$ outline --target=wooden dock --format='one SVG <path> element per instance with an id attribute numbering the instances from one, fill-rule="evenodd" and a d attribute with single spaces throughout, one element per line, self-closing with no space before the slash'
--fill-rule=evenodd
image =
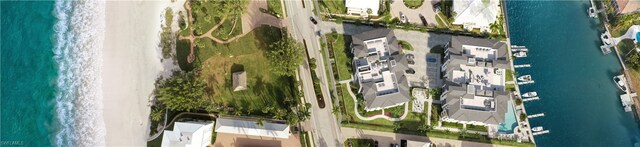
<path id="1" fill-rule="evenodd" d="M 528 118 L 531 118 L 542 117 L 546 115 L 543 113 L 539 113 L 537 114 L 529 115 Z"/>
<path id="2" fill-rule="evenodd" d="M 534 101 L 534 100 L 538 100 L 541 98 L 537 97 L 533 97 L 529 98 L 523 98 L 523 102 Z"/>
<path id="3" fill-rule="evenodd" d="M 529 64 L 523 64 L 521 65 L 514 65 L 514 68 L 518 68 L 531 67 L 531 65 Z"/>

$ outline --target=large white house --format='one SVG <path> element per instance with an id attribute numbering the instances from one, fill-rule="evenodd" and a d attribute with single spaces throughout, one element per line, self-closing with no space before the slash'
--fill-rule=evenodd
<path id="1" fill-rule="evenodd" d="M 209 122 L 175 122 L 173 130 L 165 130 L 163 134 L 162 142 L 161 147 L 175 147 L 179 146 L 188 147 L 205 147 L 211 143 L 211 137 L 212 133 L 213 123 Z"/>
<path id="2" fill-rule="evenodd" d="M 490 24 L 495 22 L 499 13 L 500 13 L 499 0 L 453 0 L 453 10 L 456 14 L 453 24 L 458 25 L 463 25 L 464 28 L 469 30 L 474 29 L 479 29 L 482 31 L 490 31 Z"/>
<path id="3" fill-rule="evenodd" d="M 347 0 L 345 1 L 345 5 L 347 8 L 347 14 L 355 15 L 359 15 L 363 17 L 368 17 L 369 15 L 374 16 L 378 16 L 378 13 L 380 5 L 380 0 Z M 371 14 L 370 14 L 366 11 L 371 10 Z"/>

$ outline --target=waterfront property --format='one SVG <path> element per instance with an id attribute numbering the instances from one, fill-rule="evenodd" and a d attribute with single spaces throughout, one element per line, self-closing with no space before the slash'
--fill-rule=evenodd
<path id="1" fill-rule="evenodd" d="M 347 8 L 347 14 L 356 15 L 358 15 L 364 17 L 368 17 L 369 15 L 374 16 L 378 16 L 378 12 L 380 4 L 380 0 L 345 0 L 345 5 Z"/>
<path id="2" fill-rule="evenodd" d="M 284 124 L 268 122 L 257 122 L 248 120 L 244 120 L 236 118 L 218 118 L 216 122 L 215 128 L 215 132 L 218 133 L 236 134 L 245 135 L 258 136 L 267 137 L 282 138 L 286 139 L 291 135 L 289 131 L 290 129 L 288 125 Z"/>
<path id="3" fill-rule="evenodd" d="M 354 57 L 352 62 L 355 74 L 354 76 L 360 87 L 358 91 L 363 95 L 366 102 L 364 107 L 366 111 L 379 110 L 404 104 L 410 101 L 409 86 L 405 72 L 409 69 L 407 66 L 407 57 L 402 53 L 397 40 L 392 30 L 386 29 L 377 29 L 370 31 L 361 33 L 352 36 L 352 41 L 351 46 Z"/>
<path id="4" fill-rule="evenodd" d="M 445 83 L 443 87 L 444 91 L 440 99 L 443 100 L 443 121 L 450 122 L 454 122 L 466 124 L 483 125 L 491 127 L 495 127 L 499 124 L 505 121 L 505 116 L 508 111 L 511 94 L 505 91 L 505 84 L 506 70 L 510 68 L 508 51 L 505 43 L 496 40 L 482 39 L 469 37 L 457 36 L 452 38 L 450 45 L 445 52 L 445 59 L 447 60 L 442 67 Z"/>
<path id="5" fill-rule="evenodd" d="M 179 146 L 198 147 L 203 147 L 207 146 L 211 143 L 213 123 L 209 122 L 202 122 L 193 121 L 189 122 L 175 122 L 173 130 L 165 130 L 163 134 L 161 147 L 175 147 Z"/>
<path id="6" fill-rule="evenodd" d="M 499 0 L 462 0 L 458 1 L 453 1 L 453 9 L 456 14 L 453 24 L 458 25 L 463 25 L 464 28 L 468 30 L 475 29 L 479 29 L 484 32 L 490 30 L 490 24 L 495 22 L 500 12 L 500 7 L 498 6 L 500 2 Z"/>

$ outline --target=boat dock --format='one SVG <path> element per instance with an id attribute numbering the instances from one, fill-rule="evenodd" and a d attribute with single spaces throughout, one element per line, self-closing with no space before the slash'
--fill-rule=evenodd
<path id="1" fill-rule="evenodd" d="M 534 83 L 533 79 L 532 81 L 521 82 L 517 82 L 518 85 L 533 84 Z"/>
<path id="2" fill-rule="evenodd" d="M 531 67 L 531 65 L 529 64 L 523 64 L 521 65 L 514 65 L 514 68 L 518 68 Z"/>
<path id="3" fill-rule="evenodd" d="M 517 46 L 515 49 L 512 45 L 511 51 L 512 49 L 512 52 L 525 51 L 525 52 L 528 51 L 528 48 L 527 48 L 523 46 Z"/>
<path id="4" fill-rule="evenodd" d="M 537 135 L 540 135 L 550 133 L 550 131 L 548 130 L 542 130 L 544 131 L 534 132 L 531 134 L 535 136 Z"/>
<path id="5" fill-rule="evenodd" d="M 539 113 L 537 114 L 529 115 L 528 118 L 531 118 L 542 117 L 546 115 L 543 113 Z"/>
<path id="6" fill-rule="evenodd" d="M 525 102 L 537 100 L 541 99 L 538 97 L 532 97 L 530 98 L 524 98 L 522 99 L 524 103 Z"/>

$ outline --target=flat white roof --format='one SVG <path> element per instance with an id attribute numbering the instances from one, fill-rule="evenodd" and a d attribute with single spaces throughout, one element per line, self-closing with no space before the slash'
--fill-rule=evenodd
<path id="1" fill-rule="evenodd" d="M 466 80 L 469 85 L 474 85 L 478 89 L 485 90 L 502 89 L 505 85 L 505 73 L 504 69 L 488 67 L 469 66 L 464 64 L 460 67 L 465 73 Z"/>
<path id="2" fill-rule="evenodd" d="M 367 9 L 371 9 L 373 13 L 372 15 L 377 15 L 379 8 L 380 4 L 380 0 L 346 0 L 345 2 L 345 6 L 350 9 L 359 9 L 362 11 L 366 12 Z"/>
<path id="3" fill-rule="evenodd" d="M 173 130 L 164 130 L 163 137 L 161 147 L 173 147 L 177 146 L 194 147 L 205 147 L 211 143 L 211 137 L 212 133 L 213 123 L 209 122 L 175 122 Z"/>
<path id="4" fill-rule="evenodd" d="M 288 138 L 290 134 L 289 131 L 289 126 L 285 124 L 281 124 L 271 123 L 266 122 L 261 126 L 256 123 L 257 122 L 251 121 L 242 120 L 223 118 L 218 118 L 215 128 L 215 131 L 221 133 L 225 133 L 238 134 L 258 136 L 272 137 L 281 138 Z"/>
<path id="5" fill-rule="evenodd" d="M 394 82 L 396 81 L 394 75 L 394 74 L 389 71 L 385 71 L 383 72 L 382 73 L 383 81 L 381 82 L 376 83 L 377 89 L 378 92 L 382 92 L 392 90 L 394 90 L 398 88 L 396 83 Z"/>
<path id="6" fill-rule="evenodd" d="M 477 58 L 493 60 L 496 59 L 497 50 L 492 48 L 483 47 L 477 46 L 463 45 L 462 48 L 470 55 L 474 55 L 476 59 Z"/>

